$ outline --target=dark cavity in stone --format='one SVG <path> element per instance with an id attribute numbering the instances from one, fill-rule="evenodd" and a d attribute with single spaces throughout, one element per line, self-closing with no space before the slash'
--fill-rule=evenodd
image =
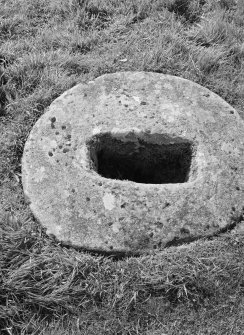
<path id="1" fill-rule="evenodd" d="M 141 133 L 137 134 L 131 132 L 122 138 L 118 136 L 117 137 L 110 133 L 105 133 L 94 136 L 86 142 L 90 156 L 91 164 L 91 168 L 103 177 L 113 179 L 133 181 L 137 183 L 154 184 L 183 183 L 187 182 L 189 178 L 194 174 L 191 167 L 194 156 L 193 147 L 193 143 L 182 138 L 176 137 L 170 137 L 169 135 Z"/>

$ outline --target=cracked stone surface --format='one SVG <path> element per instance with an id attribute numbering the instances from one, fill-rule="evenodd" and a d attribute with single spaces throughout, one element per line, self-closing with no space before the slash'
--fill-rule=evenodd
<path id="1" fill-rule="evenodd" d="M 67 91 L 54 101 L 46 112 L 33 127 L 25 146 L 22 162 L 22 181 L 25 195 L 36 218 L 47 231 L 65 244 L 92 250 L 142 253 L 153 249 L 162 248 L 174 240 L 215 234 L 229 225 L 236 216 L 241 215 L 244 199 L 244 122 L 233 108 L 216 94 L 197 84 L 181 78 L 162 74 L 138 72 L 124 72 L 104 75 L 86 84 L 80 84 Z"/>

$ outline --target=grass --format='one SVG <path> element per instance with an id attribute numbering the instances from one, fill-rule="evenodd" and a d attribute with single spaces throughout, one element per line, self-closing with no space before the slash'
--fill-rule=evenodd
<path id="1" fill-rule="evenodd" d="M 142 334 L 147 335 L 172 334 L 244 334 L 244 262 L 243 257 L 244 247 L 242 226 L 210 240 L 203 240 L 177 247 L 172 247 L 140 257 L 120 258 L 107 257 L 63 247 L 46 235 L 32 216 L 24 198 L 21 183 L 21 160 L 24 144 L 31 128 L 53 100 L 66 90 L 80 82 L 85 82 L 105 73 L 120 71 L 150 71 L 181 76 L 205 86 L 220 95 L 244 117 L 244 1 L 224 0 L 120 0 L 82 0 L 2 0 L 0 19 L 0 283 L 0 334 L 41 334 L 46 335 L 67 334 Z"/>

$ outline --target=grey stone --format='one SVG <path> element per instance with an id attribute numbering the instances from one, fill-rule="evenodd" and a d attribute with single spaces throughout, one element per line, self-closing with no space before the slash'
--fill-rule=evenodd
<path id="1" fill-rule="evenodd" d="M 244 199 L 244 122 L 233 108 L 216 94 L 197 84 L 185 79 L 168 75 L 139 72 L 125 72 L 104 75 L 86 84 L 80 84 L 67 91 L 54 101 L 48 110 L 35 124 L 26 143 L 22 163 L 22 175 L 24 192 L 35 216 L 47 231 L 65 244 L 92 250 L 142 253 L 155 248 L 162 248 L 177 240 L 192 239 L 213 234 L 223 230 L 241 213 Z"/>

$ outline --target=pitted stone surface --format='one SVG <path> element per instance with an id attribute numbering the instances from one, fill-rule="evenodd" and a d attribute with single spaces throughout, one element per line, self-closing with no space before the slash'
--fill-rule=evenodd
<path id="1" fill-rule="evenodd" d="M 161 248 L 174 239 L 210 235 L 216 233 L 231 223 L 233 215 L 238 216 L 242 210 L 244 195 L 244 122 L 233 108 L 217 95 L 193 82 L 177 77 L 153 73 L 135 72 L 126 72 L 104 75 L 89 83 L 77 85 L 63 94 L 53 102 L 48 110 L 34 126 L 26 143 L 22 163 L 22 178 L 24 191 L 34 215 L 47 230 L 47 234 L 52 234 L 63 243 L 92 250 L 132 252 L 142 252 L 155 248 Z"/>

